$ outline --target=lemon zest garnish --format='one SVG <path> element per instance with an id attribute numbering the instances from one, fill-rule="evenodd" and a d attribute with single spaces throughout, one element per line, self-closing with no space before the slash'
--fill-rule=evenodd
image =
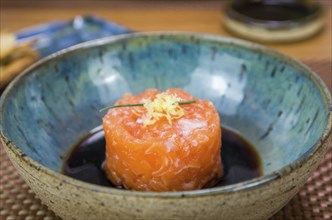
<path id="1" fill-rule="evenodd" d="M 142 119 L 143 119 L 143 126 L 151 125 L 155 123 L 160 119 L 164 117 L 168 120 L 169 124 L 172 124 L 172 120 L 178 119 L 184 115 L 184 109 L 180 106 L 179 101 L 180 103 L 181 99 L 175 95 L 170 95 L 164 92 L 159 94 L 158 94 L 153 101 L 149 100 L 143 100 L 144 105 L 143 105 L 146 109 L 147 111 L 145 115 Z"/>

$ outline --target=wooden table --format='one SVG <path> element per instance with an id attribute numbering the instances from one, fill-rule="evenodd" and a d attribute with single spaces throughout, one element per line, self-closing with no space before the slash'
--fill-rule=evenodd
<path id="1" fill-rule="evenodd" d="M 107 2 L 103 1 L 99 1 L 100 3 L 93 1 L 74 2 L 66 1 L 27 1 L 31 3 L 22 2 L 21 4 L 9 4 L 9 0 L 2 8 L 1 13 L 1 29 L 7 29 L 13 31 L 38 24 L 61 19 L 70 19 L 77 15 L 88 14 L 94 14 L 108 20 L 111 20 L 120 24 L 139 31 L 161 31 L 174 30 L 200 32 L 226 36 L 233 36 L 222 27 L 222 22 L 223 18 L 222 13 L 223 6 L 222 1 L 128 1 L 124 1 L 120 2 L 114 1 Z M 331 3 L 324 1 L 326 11 L 325 16 L 326 24 L 323 32 L 312 38 L 304 41 L 288 44 L 270 44 L 268 45 L 284 53 L 299 59 L 321 59 L 332 60 L 331 49 L 331 25 Z"/>

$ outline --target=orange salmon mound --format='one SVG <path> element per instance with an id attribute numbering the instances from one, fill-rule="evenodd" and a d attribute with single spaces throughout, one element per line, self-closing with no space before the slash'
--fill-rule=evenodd
<path id="1" fill-rule="evenodd" d="M 106 159 L 104 167 L 107 176 L 111 182 L 117 186 L 123 186 L 126 188 L 141 191 L 179 191 L 200 189 L 210 182 L 221 177 L 222 173 L 221 154 L 221 130 L 219 117 L 218 113 L 210 101 L 200 100 L 180 89 L 169 89 L 164 92 L 175 95 L 183 101 L 196 100 L 194 104 L 181 105 L 185 112 L 183 116 L 169 123 L 166 118 L 162 118 L 152 125 L 143 126 L 142 120 L 142 116 L 147 110 L 143 107 L 123 107 L 110 109 L 103 119 L 103 127 L 105 132 L 106 144 Z M 142 103 L 146 99 L 153 100 L 161 91 L 154 89 L 148 89 L 144 93 L 134 96 L 130 94 L 125 94 L 123 98 L 117 101 L 116 104 Z"/>

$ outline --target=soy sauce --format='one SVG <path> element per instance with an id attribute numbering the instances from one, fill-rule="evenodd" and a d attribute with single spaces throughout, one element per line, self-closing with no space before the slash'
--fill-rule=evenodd
<path id="1" fill-rule="evenodd" d="M 105 145 L 104 132 L 101 127 L 97 127 L 75 145 L 64 162 L 62 173 L 73 178 L 87 182 L 104 186 L 115 187 L 107 178 L 103 169 L 103 165 L 105 158 Z M 223 176 L 219 182 L 212 186 L 212 187 L 229 185 L 251 179 L 262 175 L 261 160 L 255 149 L 251 144 L 238 134 L 226 128 L 222 128 L 222 152 Z"/>
<path id="2" fill-rule="evenodd" d="M 283 1 L 277 0 L 261 1 L 245 0 L 233 0 L 232 5 L 232 9 L 238 13 L 247 17 L 261 20 L 270 21 L 289 21 L 301 19 L 314 15 L 319 12 L 319 8 L 315 2 L 311 0 L 304 1 L 294 0 Z"/>

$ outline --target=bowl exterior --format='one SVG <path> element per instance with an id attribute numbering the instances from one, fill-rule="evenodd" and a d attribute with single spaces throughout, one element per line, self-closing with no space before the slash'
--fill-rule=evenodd
<path id="1" fill-rule="evenodd" d="M 317 143 L 322 146 L 305 161 L 295 168 L 290 167 L 286 175 L 259 186 L 241 190 L 234 192 L 225 192 L 217 193 L 213 192 L 202 195 L 170 197 L 156 196 L 130 196 L 118 194 L 112 194 L 97 190 L 93 191 L 81 186 L 68 183 L 65 178 L 60 175 L 50 175 L 46 173 L 43 167 L 39 167 L 32 163 L 14 149 L 16 147 L 11 143 L 6 143 L 4 138 L 0 136 L 10 159 L 21 174 L 27 183 L 43 202 L 45 204 L 59 216 L 65 219 L 249 219 L 266 219 L 270 217 L 279 210 L 298 192 L 312 172 L 316 169 L 328 148 L 331 138 L 331 132 L 324 142 Z"/>

